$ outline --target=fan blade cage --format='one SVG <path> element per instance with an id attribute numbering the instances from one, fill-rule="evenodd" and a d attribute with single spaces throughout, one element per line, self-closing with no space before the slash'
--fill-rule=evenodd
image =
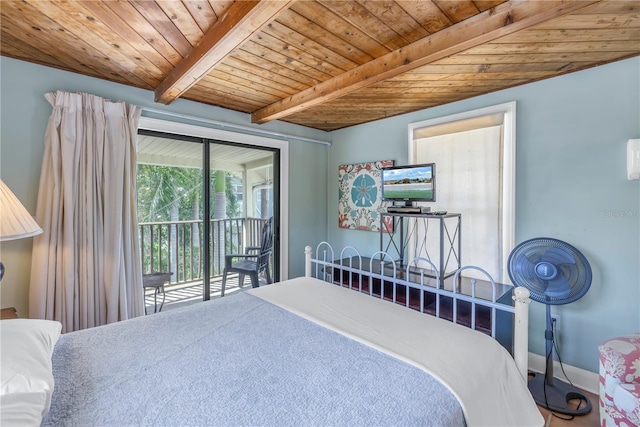
<path id="1" fill-rule="evenodd" d="M 508 260 L 508 274 L 515 286 L 526 287 L 530 292 L 530 298 L 539 302 L 552 305 L 558 305 L 570 303 L 582 297 L 590 287 L 592 276 L 591 268 L 587 260 L 576 248 L 565 242 L 550 238 L 538 238 L 526 241 L 518 245 L 511 253 Z"/>

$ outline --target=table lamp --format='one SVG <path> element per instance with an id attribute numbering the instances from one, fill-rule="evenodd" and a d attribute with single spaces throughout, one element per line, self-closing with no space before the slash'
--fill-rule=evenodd
<path id="1" fill-rule="evenodd" d="M 0 242 L 35 236 L 43 232 L 43 231 L 13 193 L 1 179 L 0 182 Z M 4 266 L 0 261 L 0 281 L 4 274 Z"/>

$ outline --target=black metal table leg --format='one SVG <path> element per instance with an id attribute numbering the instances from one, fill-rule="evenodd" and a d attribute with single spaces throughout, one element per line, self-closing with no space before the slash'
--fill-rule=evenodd
<path id="1" fill-rule="evenodd" d="M 157 304 L 156 299 L 156 297 L 159 293 L 161 289 L 162 291 L 162 301 L 159 309 L 157 309 L 157 313 L 161 311 L 165 302 L 166 296 L 164 285 L 156 288 L 156 290 L 154 294 L 154 313 L 156 312 Z"/>

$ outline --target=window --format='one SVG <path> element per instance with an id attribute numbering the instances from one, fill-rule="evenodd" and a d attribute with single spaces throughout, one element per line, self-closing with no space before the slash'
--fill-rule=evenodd
<path id="1" fill-rule="evenodd" d="M 509 253 L 514 248 L 515 212 L 515 103 L 511 103 L 427 121 L 410 125 L 409 159 L 412 164 L 436 162 L 437 195 L 431 209 L 462 213 L 462 265 L 476 265 L 489 272 L 495 280 L 502 282 L 507 281 L 506 264 Z M 411 256 L 425 256 L 424 250 L 431 259 L 438 256 L 436 237 L 430 238 L 429 234 L 437 231 L 421 228 L 418 240 L 426 237 L 427 247 L 423 250 L 418 244 L 413 245 Z"/>

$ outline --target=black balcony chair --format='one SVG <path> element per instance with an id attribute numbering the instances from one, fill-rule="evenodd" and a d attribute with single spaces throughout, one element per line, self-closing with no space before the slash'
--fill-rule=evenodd
<path id="1" fill-rule="evenodd" d="M 225 255 L 225 265 L 222 282 L 221 293 L 221 297 L 224 296 L 227 277 L 228 273 L 235 272 L 239 274 L 239 286 L 243 287 L 245 275 L 250 276 L 253 289 L 259 286 L 259 275 L 264 274 L 266 278 L 266 284 L 272 283 L 269 266 L 269 260 L 271 256 L 273 239 L 272 224 L 273 218 L 269 218 L 264 225 L 262 229 L 261 240 L 260 246 L 248 246 L 245 250 L 245 254 L 231 254 Z"/>

